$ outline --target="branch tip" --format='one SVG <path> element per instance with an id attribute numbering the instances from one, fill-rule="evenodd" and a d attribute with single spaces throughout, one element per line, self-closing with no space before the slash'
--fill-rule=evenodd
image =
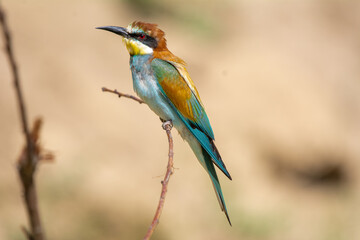
<path id="1" fill-rule="evenodd" d="M 139 98 L 136 97 L 132 95 L 128 94 L 121 93 L 116 90 L 117 89 L 112 90 L 105 87 L 102 87 L 102 91 L 104 92 L 108 92 L 118 95 L 119 99 L 121 97 L 125 97 L 136 101 L 141 104 L 145 102 Z"/>

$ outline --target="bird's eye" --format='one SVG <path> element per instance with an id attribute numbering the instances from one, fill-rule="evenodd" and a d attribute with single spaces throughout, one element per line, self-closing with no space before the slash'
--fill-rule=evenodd
<path id="1" fill-rule="evenodd" d="M 142 40 L 146 38 L 146 35 L 144 34 L 140 34 L 138 38 Z"/>

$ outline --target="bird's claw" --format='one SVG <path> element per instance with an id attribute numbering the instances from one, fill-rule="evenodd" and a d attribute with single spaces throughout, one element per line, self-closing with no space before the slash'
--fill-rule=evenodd
<path id="1" fill-rule="evenodd" d="M 165 130 L 171 130 L 173 126 L 172 121 L 170 120 L 166 121 L 165 120 L 162 124 L 162 128 Z"/>

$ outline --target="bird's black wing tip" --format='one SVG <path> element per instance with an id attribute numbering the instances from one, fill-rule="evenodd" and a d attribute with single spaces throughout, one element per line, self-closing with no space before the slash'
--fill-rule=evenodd
<path id="1" fill-rule="evenodd" d="M 227 218 L 229 224 L 232 228 L 232 224 L 229 217 L 228 213 L 225 211 L 225 214 Z"/>
<path id="2" fill-rule="evenodd" d="M 229 180 L 232 180 L 232 178 L 230 174 L 226 168 L 225 165 L 223 166 L 224 168 L 223 170 L 218 164 L 217 165 L 215 161 L 213 161 L 215 164 L 224 174 Z"/>

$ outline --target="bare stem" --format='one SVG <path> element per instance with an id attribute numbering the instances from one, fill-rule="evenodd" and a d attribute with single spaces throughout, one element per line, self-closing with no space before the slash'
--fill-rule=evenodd
<path id="1" fill-rule="evenodd" d="M 26 230 L 26 235 L 28 239 L 41 240 L 45 240 L 45 238 L 41 224 L 38 209 L 35 180 L 33 178 L 39 158 L 39 151 L 36 150 L 35 142 L 38 138 L 38 134 L 41 124 L 41 120 L 36 121 L 34 127 L 32 134 L 30 133 L 27 118 L 26 109 L 22 92 L 18 70 L 13 51 L 10 31 L 6 21 L 5 13 L 0 4 L 0 23 L 2 27 L 3 37 L 4 37 L 6 53 L 9 61 L 13 77 L 13 83 L 15 88 L 18 105 L 20 112 L 22 127 L 26 142 L 26 145 L 18 161 L 18 171 L 22 184 L 25 203 L 31 228 L 31 233 Z"/>
<path id="2" fill-rule="evenodd" d="M 172 125 L 171 121 L 170 121 L 163 123 L 163 127 L 167 134 L 169 146 L 168 155 L 168 161 L 167 170 L 164 179 L 161 183 L 162 184 L 162 188 L 160 198 L 156 212 L 151 224 L 144 238 L 144 240 L 149 240 L 151 237 L 157 225 L 158 225 L 164 204 L 167 191 L 168 184 L 170 179 L 170 177 L 173 173 L 173 141 L 171 133 Z"/>

